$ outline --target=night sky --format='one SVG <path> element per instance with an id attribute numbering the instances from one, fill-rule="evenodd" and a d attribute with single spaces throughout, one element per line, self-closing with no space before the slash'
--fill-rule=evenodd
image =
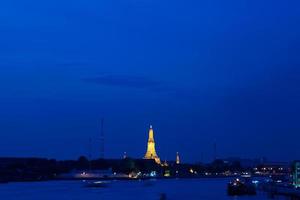
<path id="1" fill-rule="evenodd" d="M 209 161 L 213 158 L 213 144 L 217 143 L 217 153 L 219 157 L 239 156 L 245 158 L 257 158 L 265 156 L 271 160 L 291 160 L 300 158 L 299 146 L 300 136 L 300 2 L 296 0 L 238 0 L 234 1 L 214 0 L 87 0 L 53 0 L 49 1 L 31 0 L 0 1 L 0 156 L 35 156 L 60 159 L 76 159 L 81 155 L 87 155 L 89 151 L 88 139 L 92 137 L 92 155 L 95 159 L 99 154 L 100 119 L 104 117 L 105 147 L 105 157 L 120 158 L 125 150 L 129 156 L 140 158 L 145 154 L 149 124 L 153 124 L 158 154 L 162 160 L 175 158 L 177 150 L 184 162 Z"/>

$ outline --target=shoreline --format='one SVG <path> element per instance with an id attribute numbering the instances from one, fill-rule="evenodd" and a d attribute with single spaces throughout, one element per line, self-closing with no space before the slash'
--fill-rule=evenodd
<path id="1" fill-rule="evenodd" d="M 177 177 L 145 177 L 137 178 L 117 177 L 113 177 L 93 178 L 58 178 L 50 179 L 30 180 L 16 180 L 6 181 L 0 182 L 0 185 L 5 184 L 12 183 L 16 183 L 35 182 L 41 182 L 60 181 L 143 181 L 155 179 L 160 180 L 167 180 L 182 179 L 186 180 L 205 179 L 220 179 L 240 177 L 237 175 L 233 175 L 231 176 L 207 176 L 187 177 L 183 177 L 185 176 Z M 268 177 L 266 176 L 252 176 L 255 177 Z"/>

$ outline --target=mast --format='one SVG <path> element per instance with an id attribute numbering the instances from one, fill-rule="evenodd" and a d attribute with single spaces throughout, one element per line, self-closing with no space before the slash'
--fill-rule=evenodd
<path id="1" fill-rule="evenodd" d="M 216 142 L 214 142 L 213 147 L 213 160 L 216 160 L 217 158 L 217 146 Z"/>
<path id="2" fill-rule="evenodd" d="M 88 159 L 89 167 L 89 171 L 91 171 L 92 165 L 91 167 L 92 157 L 92 140 L 93 139 L 89 138 L 89 152 Z"/>
<path id="3" fill-rule="evenodd" d="M 102 117 L 101 121 L 100 136 L 100 158 L 103 159 L 104 159 L 104 120 Z"/>

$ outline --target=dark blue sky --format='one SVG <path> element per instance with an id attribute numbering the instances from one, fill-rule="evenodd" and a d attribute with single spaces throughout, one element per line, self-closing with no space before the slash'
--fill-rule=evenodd
<path id="1" fill-rule="evenodd" d="M 41 1 L 37 0 L 12 0 L 0 2 L 0 156 L 38 156 L 62 159 L 77 158 L 80 154 L 88 154 L 88 138 L 93 137 L 93 157 L 97 156 L 99 125 L 100 118 L 105 118 L 105 145 L 107 157 L 121 157 L 124 150 L 132 157 L 142 157 L 146 150 L 147 130 L 150 123 L 154 125 L 158 153 L 161 159 L 175 159 L 175 153 L 179 150 L 183 161 L 199 161 L 202 153 L 205 161 L 211 160 L 213 153 L 213 142 L 217 143 L 218 155 L 222 157 L 235 156 L 254 158 L 264 156 L 274 160 L 287 160 L 299 158 L 300 119 L 300 3 L 296 0 L 279 1 L 275 0 L 238 0 L 234 1 L 212 0 L 187 0 L 183 1 L 147 0 L 92 0 L 88 1 L 68 0 Z"/>

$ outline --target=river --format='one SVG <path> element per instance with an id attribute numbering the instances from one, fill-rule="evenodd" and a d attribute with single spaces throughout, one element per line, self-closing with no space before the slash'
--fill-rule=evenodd
<path id="1" fill-rule="evenodd" d="M 168 200 L 247 200 L 257 200 L 268 199 L 267 194 L 259 192 L 256 196 L 230 197 L 226 195 L 226 185 L 229 179 L 189 179 L 155 180 L 150 183 L 154 184 L 147 184 L 143 181 L 112 181 L 107 188 L 89 188 L 83 187 L 84 183 L 81 181 L 59 181 L 16 183 L 0 184 L 0 197 L 4 200 L 83 200 L 159 200 L 161 193 L 165 193 Z M 274 199 L 285 199 L 278 197 Z"/>

